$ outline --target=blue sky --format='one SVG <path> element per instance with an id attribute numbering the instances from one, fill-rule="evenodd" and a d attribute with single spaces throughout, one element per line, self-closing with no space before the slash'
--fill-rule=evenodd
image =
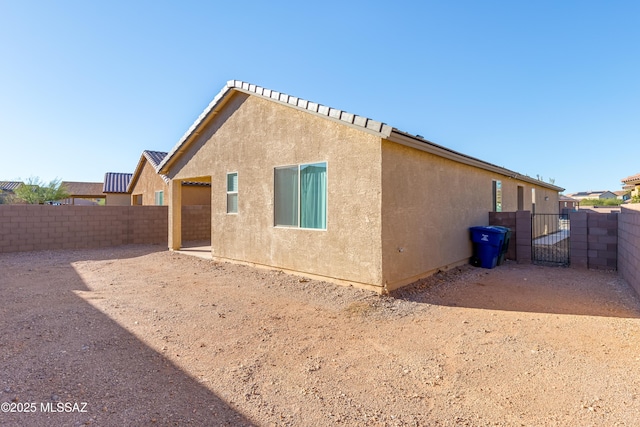
<path id="1" fill-rule="evenodd" d="M 320 2 L 254 1 L 65 1 L 0 0 L 0 180 L 18 180 L 35 176 L 45 180 L 102 181 L 105 172 L 133 172 L 143 149 L 169 151 L 228 80 L 238 79 L 378 120 L 461 152 L 533 177 L 553 178 L 567 193 L 588 190 L 620 190 L 620 179 L 640 172 L 637 150 L 640 131 L 640 1 L 385 1 L 324 1 Z"/>

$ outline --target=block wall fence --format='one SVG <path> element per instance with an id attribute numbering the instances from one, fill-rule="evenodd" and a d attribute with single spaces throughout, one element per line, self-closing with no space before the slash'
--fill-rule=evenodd
<path id="1" fill-rule="evenodd" d="M 618 270 L 621 277 L 640 294 L 640 205 L 635 204 L 628 207 L 622 207 L 619 217 L 618 228 Z"/>
<path id="2" fill-rule="evenodd" d="M 570 219 L 571 234 L 570 239 L 570 267 L 611 270 L 617 270 L 619 275 L 640 295 L 640 205 L 621 206 L 621 213 L 602 213 L 590 211 L 570 212 Z M 510 245 L 506 258 L 522 263 L 531 263 L 531 216 L 529 211 L 520 211 L 516 212 L 489 212 L 489 224 L 503 226 L 511 228 L 512 234 Z"/>
<path id="3" fill-rule="evenodd" d="M 79 249 L 105 247 L 132 244 L 153 244 L 168 245 L 168 208 L 164 206 L 87 206 L 15 205 L 0 205 L 0 253 L 63 249 Z M 183 228 L 186 240 L 210 240 L 210 208 L 201 206 L 184 206 L 183 211 Z"/>

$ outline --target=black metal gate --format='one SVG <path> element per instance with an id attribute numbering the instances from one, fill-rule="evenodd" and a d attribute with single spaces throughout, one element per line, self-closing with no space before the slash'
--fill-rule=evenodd
<path id="1" fill-rule="evenodd" d="M 532 215 L 532 261 L 536 264 L 568 266 L 570 261 L 570 223 L 568 215 L 558 214 L 542 214 L 536 213 Z"/>

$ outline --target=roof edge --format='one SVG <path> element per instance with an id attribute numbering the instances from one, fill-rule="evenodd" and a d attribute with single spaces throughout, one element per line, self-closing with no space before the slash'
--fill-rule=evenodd
<path id="1" fill-rule="evenodd" d="M 434 143 L 427 140 L 399 130 L 394 128 L 388 140 L 397 143 L 439 156 L 460 163 L 476 167 L 511 178 L 516 179 L 547 188 L 556 191 L 561 192 L 565 190 L 564 188 L 532 178 L 528 176 L 461 153 L 456 151 Z"/>
<path id="2" fill-rule="evenodd" d="M 158 166 L 157 173 L 167 173 L 172 164 L 186 148 L 185 144 L 187 144 L 192 136 L 197 134 L 197 129 L 203 125 L 216 114 L 216 110 L 222 107 L 230 92 L 235 91 L 257 96 L 303 111 L 325 117 L 340 123 L 355 127 L 359 129 L 385 137 L 389 137 L 393 131 L 392 127 L 382 122 L 310 101 L 239 80 L 229 80 L 218 94 L 214 98 L 173 148 Z"/>

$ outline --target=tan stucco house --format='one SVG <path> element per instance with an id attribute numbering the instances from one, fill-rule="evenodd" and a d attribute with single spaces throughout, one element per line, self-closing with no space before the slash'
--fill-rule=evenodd
<path id="1" fill-rule="evenodd" d="M 89 206 L 104 204 L 106 200 L 106 195 L 103 191 L 104 183 L 98 182 L 82 182 L 62 181 L 60 185 L 64 187 L 68 194 L 68 198 L 61 200 L 62 204 L 73 205 L 91 205 Z"/>
<path id="2" fill-rule="evenodd" d="M 630 198 L 636 198 L 640 197 L 640 174 L 636 174 L 622 179 L 623 189 L 630 191 Z"/>
<path id="3" fill-rule="evenodd" d="M 271 267 L 340 283 L 348 283 L 382 292 L 401 287 L 436 271 L 467 263 L 472 253 L 468 227 L 488 224 L 488 211 L 534 210 L 558 214 L 560 188 L 443 147 L 380 122 L 240 81 L 229 81 L 160 164 L 157 171 L 169 177 L 169 248 L 176 250 L 182 245 L 181 208 L 183 204 L 183 181 L 207 182 L 211 184 L 211 248 L 214 259 Z"/>
<path id="4" fill-rule="evenodd" d="M 158 166 L 167 155 L 168 153 L 158 151 L 144 150 L 127 188 L 132 205 L 169 205 L 170 199 L 168 188 L 170 180 L 167 176 L 158 172 Z M 183 205 L 187 206 L 200 205 L 207 206 L 211 204 L 210 187 L 209 183 L 203 182 L 188 182 L 183 182 L 182 199 Z"/>

